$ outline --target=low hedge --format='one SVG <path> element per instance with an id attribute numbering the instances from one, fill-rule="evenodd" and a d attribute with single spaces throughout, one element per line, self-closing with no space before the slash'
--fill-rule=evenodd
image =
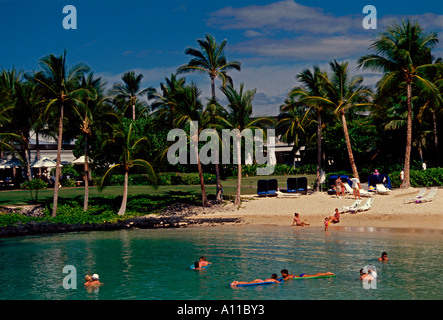
<path id="1" fill-rule="evenodd" d="M 186 173 L 166 172 L 164 173 L 159 173 L 157 183 L 159 185 L 200 185 L 199 173 Z M 128 185 L 152 185 L 153 183 L 146 175 L 140 174 L 129 174 Z M 124 175 L 115 175 L 109 180 L 109 185 L 123 185 L 124 181 Z M 216 180 L 215 174 L 203 173 L 203 177 L 206 184 L 215 184 Z"/>
<path id="2" fill-rule="evenodd" d="M 443 186 L 443 168 L 429 168 L 426 170 L 410 170 L 410 183 L 411 187 L 420 187 Z M 390 174 L 391 183 L 392 187 L 400 187 L 401 182 L 400 175 L 400 171 L 395 171 Z"/>

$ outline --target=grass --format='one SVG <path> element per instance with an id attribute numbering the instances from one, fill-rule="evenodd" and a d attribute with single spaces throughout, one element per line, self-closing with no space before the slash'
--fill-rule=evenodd
<path id="1" fill-rule="evenodd" d="M 176 185 L 174 186 L 160 186 L 156 189 L 150 186 L 129 186 L 129 195 L 201 195 L 200 185 Z M 27 190 L 9 190 L 5 191 L 0 191 L 0 206 L 11 205 L 24 205 L 32 203 L 30 192 Z M 242 177 L 242 183 L 241 194 L 256 194 L 257 181 L 260 179 L 268 179 L 277 178 L 280 188 L 286 188 L 286 181 L 288 177 L 293 177 L 295 176 L 277 175 L 261 176 Z M 91 198 L 98 197 L 114 197 L 121 196 L 123 191 L 123 186 L 108 186 L 101 193 L 97 187 L 90 187 L 89 192 Z M 59 191 L 59 198 L 62 200 L 75 200 L 79 201 L 83 199 L 84 193 L 84 187 L 75 187 L 71 188 L 61 188 Z M 222 182 L 225 195 L 235 195 L 237 183 L 236 178 L 228 178 Z M 38 199 L 39 203 L 46 204 L 52 204 L 53 193 L 53 189 L 39 190 Z M 215 195 L 216 188 L 215 185 L 206 185 L 206 190 L 208 195 Z M 302 175 L 308 177 L 309 184 L 311 185 L 315 179 L 315 175 Z"/>

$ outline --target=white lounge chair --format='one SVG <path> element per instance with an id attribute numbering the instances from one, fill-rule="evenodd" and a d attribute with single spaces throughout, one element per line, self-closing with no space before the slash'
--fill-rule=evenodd
<path id="1" fill-rule="evenodd" d="M 361 199 L 357 199 L 351 206 L 344 206 L 338 210 L 340 211 L 338 212 L 342 213 L 350 211 L 350 210 L 358 207 L 362 201 Z"/>
<path id="2" fill-rule="evenodd" d="M 420 188 L 418 194 L 415 196 L 411 198 L 404 200 L 404 203 L 413 203 L 421 199 L 425 194 L 427 190 L 427 188 Z"/>
<path id="3" fill-rule="evenodd" d="M 350 194 L 353 194 L 353 190 L 346 181 L 344 184 L 346 192 Z M 366 190 L 362 189 L 360 189 L 360 196 L 372 196 L 372 194 Z"/>
<path id="4" fill-rule="evenodd" d="M 350 212 L 353 213 L 364 211 L 366 211 L 372 208 L 372 206 L 374 199 L 373 197 L 369 197 L 366 202 L 361 206 L 351 209 Z"/>
<path id="5" fill-rule="evenodd" d="M 437 187 L 432 187 L 429 192 L 428 194 L 417 200 L 416 199 L 416 203 L 420 203 L 429 202 L 433 200 L 436 196 L 437 191 Z"/>
<path id="6" fill-rule="evenodd" d="M 383 184 L 379 183 L 381 184 L 376 184 L 376 189 L 377 193 L 382 194 L 388 194 L 392 191 L 391 190 L 386 188 Z"/>

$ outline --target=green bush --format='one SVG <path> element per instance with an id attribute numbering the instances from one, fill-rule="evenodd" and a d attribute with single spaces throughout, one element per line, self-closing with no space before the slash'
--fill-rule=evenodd
<path id="1" fill-rule="evenodd" d="M 410 170 L 410 183 L 411 187 L 420 187 L 443 186 L 443 168 L 429 168 L 426 170 Z M 390 174 L 391 183 L 392 187 L 399 187 L 401 183 L 400 176 L 400 171 L 395 171 Z"/>
<path id="2" fill-rule="evenodd" d="M 46 182 L 39 178 L 35 178 L 30 181 L 28 180 L 21 184 L 20 187 L 23 189 L 29 190 L 29 189 L 33 190 L 37 190 L 46 189 L 48 185 Z"/>
<path id="3" fill-rule="evenodd" d="M 158 173 L 157 185 L 199 185 L 200 183 L 199 177 L 198 173 L 182 173 L 169 172 L 165 173 Z M 152 181 L 148 179 L 146 175 L 140 174 L 129 174 L 128 185 L 153 185 Z M 123 185 L 124 181 L 124 175 L 114 175 L 110 180 L 109 185 Z M 205 184 L 215 184 L 215 174 L 203 173 Z"/>

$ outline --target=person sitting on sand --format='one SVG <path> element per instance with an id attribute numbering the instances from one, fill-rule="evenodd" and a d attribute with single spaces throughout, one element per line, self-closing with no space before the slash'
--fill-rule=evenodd
<path id="1" fill-rule="evenodd" d="M 387 256 L 387 253 L 385 252 L 384 251 L 379 259 L 378 257 L 378 261 L 387 261 L 389 260 Z"/>
<path id="2" fill-rule="evenodd" d="M 297 275 L 292 274 L 288 274 L 288 270 L 286 269 L 282 269 L 284 270 L 281 270 L 282 277 L 285 281 L 286 280 L 303 277 L 311 277 L 326 276 L 330 276 L 335 274 L 330 272 L 312 274 L 312 275 L 307 274 L 303 273 L 297 276 Z"/>
<path id="3" fill-rule="evenodd" d="M 213 263 L 209 262 L 208 262 L 204 256 L 201 256 L 199 259 L 199 266 L 200 268 L 205 267 Z"/>
<path id="4" fill-rule="evenodd" d="M 299 213 L 294 213 L 294 217 L 293 221 L 292 226 L 302 226 L 302 227 L 306 225 L 308 226 L 311 224 L 306 222 L 301 222 Z"/>
<path id="5" fill-rule="evenodd" d="M 338 208 L 335 208 L 335 213 L 334 215 L 329 217 L 330 222 L 335 224 L 340 222 L 340 214 Z"/>
<path id="6" fill-rule="evenodd" d="M 265 282 L 272 282 L 279 283 L 281 282 L 277 280 L 277 274 L 273 274 L 272 273 L 271 278 L 263 280 L 261 279 L 256 279 L 252 281 L 247 282 L 245 281 L 233 281 L 230 285 L 234 287 L 241 284 L 249 284 Z"/>

